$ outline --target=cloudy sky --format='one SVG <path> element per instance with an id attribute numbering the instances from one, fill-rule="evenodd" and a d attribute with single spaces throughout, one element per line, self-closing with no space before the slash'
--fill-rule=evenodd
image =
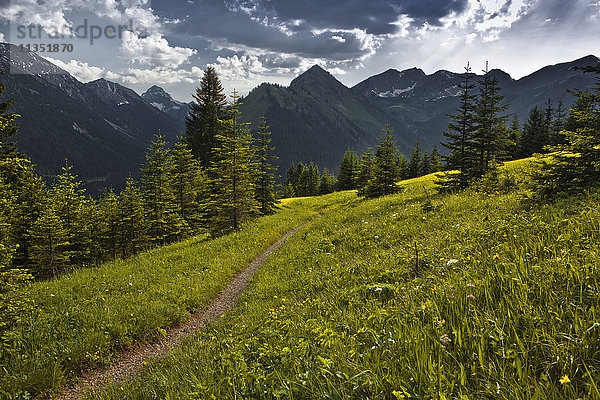
<path id="1" fill-rule="evenodd" d="M 429 74 L 441 69 L 460 72 L 468 61 L 478 73 L 488 60 L 491 68 L 500 68 L 518 79 L 546 65 L 572 60 L 590 54 L 600 56 L 600 0 L 151 0 L 0 0 L 0 39 L 19 45 L 38 46 L 39 53 L 85 82 L 103 77 L 126 85 L 141 93 L 154 84 L 162 86 L 177 99 L 189 102 L 206 66 L 211 65 L 216 68 L 228 93 L 235 88 L 243 94 L 262 82 L 274 82 L 286 85 L 296 76 L 315 64 L 321 65 L 346 85 L 351 86 L 370 76 L 392 68 L 400 70 L 417 66 Z M 50 50 L 41 51 L 41 44 L 59 44 Z"/>

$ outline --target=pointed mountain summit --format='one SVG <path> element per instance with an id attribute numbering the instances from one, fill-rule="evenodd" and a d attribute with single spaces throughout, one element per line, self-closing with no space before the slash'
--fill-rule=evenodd
<path id="1" fill-rule="evenodd" d="M 321 67 L 315 64 L 314 66 L 294 79 L 290 84 L 289 89 L 298 93 L 310 93 L 314 96 L 323 98 L 333 96 L 344 96 L 348 95 L 349 89 L 332 75 Z"/>
<path id="2" fill-rule="evenodd" d="M 292 81 L 289 87 L 269 84 L 262 84 L 249 93 L 244 99 L 241 107 L 242 117 L 246 122 L 254 122 L 264 115 L 273 133 L 272 142 L 278 154 L 279 175 L 283 175 L 291 162 L 316 162 L 320 167 L 335 171 L 346 149 L 351 148 L 361 152 L 374 145 L 382 134 L 382 130 L 388 122 L 395 128 L 399 145 L 404 149 L 408 149 L 405 129 L 381 110 L 354 93 L 329 73 L 319 66 L 315 65 Z"/>
<path id="3" fill-rule="evenodd" d="M 144 100 L 154 107 L 167 114 L 177 121 L 184 121 L 189 111 L 189 104 L 175 100 L 174 98 L 161 87 L 154 85 L 141 95 Z"/>

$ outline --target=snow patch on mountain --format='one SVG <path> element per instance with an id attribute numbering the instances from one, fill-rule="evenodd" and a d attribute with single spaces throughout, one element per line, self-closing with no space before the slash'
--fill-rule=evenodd
<path id="1" fill-rule="evenodd" d="M 394 89 L 390 91 L 387 91 L 379 93 L 374 93 L 379 97 L 386 98 L 399 97 L 399 96 L 409 92 L 413 91 L 417 84 L 415 83 L 411 86 L 406 88 L 400 89 Z"/>

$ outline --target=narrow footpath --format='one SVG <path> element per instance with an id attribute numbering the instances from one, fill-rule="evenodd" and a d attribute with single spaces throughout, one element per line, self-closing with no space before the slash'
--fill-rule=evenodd
<path id="1" fill-rule="evenodd" d="M 135 377 L 139 372 L 143 362 L 151 358 L 160 358 L 165 356 L 186 337 L 221 318 L 227 312 L 234 307 L 237 301 L 245 290 L 250 280 L 257 270 L 266 260 L 272 252 L 279 248 L 285 240 L 307 224 L 306 223 L 286 233 L 278 240 L 252 261 L 244 270 L 240 271 L 204 310 L 193 315 L 181 324 L 168 329 L 165 337 L 156 343 L 138 343 L 119 355 L 117 360 L 106 369 L 93 370 L 84 374 L 76 385 L 72 387 L 66 387 L 54 398 L 62 400 L 82 398 L 89 390 L 99 390 L 107 384 L 124 381 Z"/>

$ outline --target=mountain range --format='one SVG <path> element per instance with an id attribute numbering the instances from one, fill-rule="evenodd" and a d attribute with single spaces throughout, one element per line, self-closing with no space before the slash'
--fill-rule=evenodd
<path id="1" fill-rule="evenodd" d="M 67 159 L 81 179 L 94 191 L 109 186 L 120 187 L 127 175 L 137 175 L 147 147 L 158 132 L 170 143 L 185 132 L 185 120 L 190 104 L 175 100 L 159 86 L 153 86 L 140 96 L 131 89 L 104 79 L 83 83 L 47 60 L 35 54 L 5 43 L 0 45 L 0 69 L 11 72 L 0 76 L 6 88 L 2 99 L 14 98 L 13 112 L 22 115 L 18 120 L 19 132 L 14 139 L 21 150 L 31 157 L 41 174 L 48 177 L 56 175 Z M 254 127 L 259 117 L 265 116 L 272 132 L 272 143 L 276 149 L 280 176 L 292 161 L 313 162 L 334 171 L 346 149 L 351 148 L 359 152 L 375 146 L 384 129 L 392 129 L 402 152 L 407 155 L 418 140 L 424 148 L 431 148 L 442 140 L 448 119 L 458 105 L 459 86 L 464 75 L 442 70 L 429 75 L 417 68 L 400 71 L 391 69 L 348 88 L 319 66 L 314 66 L 291 82 L 288 87 L 266 83 L 259 85 L 241 100 L 242 118 Z M 543 105 L 549 97 L 555 105 L 561 100 L 567 109 L 574 102 L 567 89 L 587 89 L 594 85 L 594 75 L 582 73 L 577 67 L 599 64 L 600 60 L 593 55 L 573 61 L 546 67 L 518 80 L 499 70 L 489 71 L 498 80 L 505 103 L 511 105 L 506 113 L 515 113 L 523 122 L 532 106 Z"/>

